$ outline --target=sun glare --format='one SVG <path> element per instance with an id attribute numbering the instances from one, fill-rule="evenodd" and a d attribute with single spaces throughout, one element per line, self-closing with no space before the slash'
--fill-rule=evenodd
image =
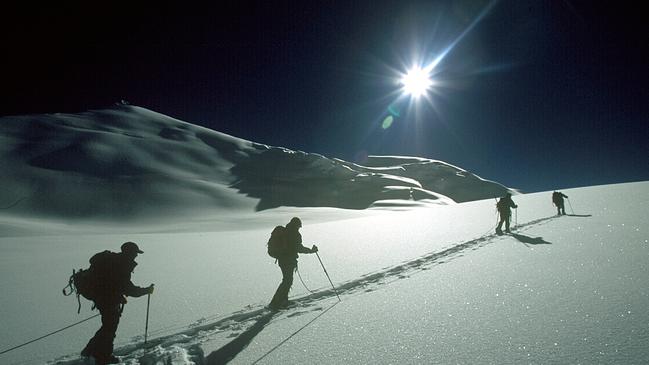
<path id="1" fill-rule="evenodd" d="M 413 67 L 412 69 L 408 70 L 406 74 L 400 81 L 403 86 L 403 90 L 405 94 L 411 95 L 416 98 L 417 98 L 425 94 L 429 90 L 433 83 L 427 70 L 417 67 Z"/>

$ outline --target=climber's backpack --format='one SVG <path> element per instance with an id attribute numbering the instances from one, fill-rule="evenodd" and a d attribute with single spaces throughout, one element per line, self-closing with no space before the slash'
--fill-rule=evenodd
<path id="1" fill-rule="evenodd" d="M 81 305 L 79 295 L 93 302 L 97 297 L 103 275 L 102 271 L 103 271 L 110 266 L 111 257 L 115 254 L 107 250 L 94 255 L 90 260 L 91 264 L 89 268 L 84 270 L 85 269 L 74 270 L 68 281 L 68 285 L 63 290 L 63 295 L 68 296 L 76 293 L 77 299 L 79 304 L 78 309 L 79 314 Z"/>
<path id="2" fill-rule="evenodd" d="M 287 245 L 285 232 L 286 228 L 282 226 L 276 226 L 273 230 L 267 244 L 267 249 L 268 255 L 276 259 L 284 256 L 288 248 Z"/>

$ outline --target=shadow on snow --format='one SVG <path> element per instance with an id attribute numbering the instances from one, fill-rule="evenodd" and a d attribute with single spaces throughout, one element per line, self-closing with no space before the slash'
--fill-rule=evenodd
<path id="1" fill-rule="evenodd" d="M 247 347 L 252 341 L 264 328 L 270 321 L 275 313 L 274 312 L 270 312 L 259 317 L 252 326 L 236 337 L 236 338 L 219 349 L 209 354 L 204 360 L 204 364 L 209 365 L 215 365 L 226 364 Z"/>
<path id="2" fill-rule="evenodd" d="M 519 241 L 525 244 L 537 245 L 540 244 L 551 244 L 551 242 L 549 242 L 545 241 L 542 237 L 532 237 L 516 233 L 513 233 L 510 235 Z"/>

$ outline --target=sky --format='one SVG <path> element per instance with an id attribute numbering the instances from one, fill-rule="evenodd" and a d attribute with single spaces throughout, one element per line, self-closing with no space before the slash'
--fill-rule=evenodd
<path id="1" fill-rule="evenodd" d="M 237 6 L 178 4 L 173 5 L 84 7 L 62 5 L 25 9 L 7 9 L 0 28 L 4 59 L 0 72 L 2 95 L 0 115 L 85 111 L 108 107 L 121 100 L 252 141 L 336 157 L 363 164 L 365 156 L 373 154 L 414 155 L 447 161 L 481 176 L 527 192 L 649 179 L 647 135 L 649 108 L 649 28 L 635 2 L 598 4 L 588 1 L 445 1 L 390 1 L 322 3 L 237 2 Z M 434 63 L 433 84 L 426 97 L 402 96 L 401 76 L 413 65 L 428 66 Z"/>

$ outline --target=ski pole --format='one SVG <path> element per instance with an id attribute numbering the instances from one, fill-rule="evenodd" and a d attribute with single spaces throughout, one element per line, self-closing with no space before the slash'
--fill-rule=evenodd
<path id="1" fill-rule="evenodd" d="M 573 215 L 575 214 L 571 204 L 569 198 L 566 198 L 567 202 L 568 201 L 571 211 Z"/>
<path id="2" fill-rule="evenodd" d="M 341 301 L 341 300 L 333 283 L 331 280 L 329 275 L 317 251 L 316 250 L 316 255 L 331 285 L 339 301 Z"/>
<path id="3" fill-rule="evenodd" d="M 516 228 L 517 224 L 517 208 L 515 208 L 515 225 L 514 225 Z"/>
<path id="4" fill-rule="evenodd" d="M 498 201 L 495 197 L 494 199 L 496 202 L 495 209 L 495 226 L 493 227 L 497 228 L 499 223 L 500 213 L 498 209 Z"/>
<path id="5" fill-rule="evenodd" d="M 150 299 L 151 295 L 149 292 L 147 300 L 146 323 L 145 326 L 144 343 L 144 347 L 146 350 L 148 331 L 149 313 L 150 303 Z"/>

